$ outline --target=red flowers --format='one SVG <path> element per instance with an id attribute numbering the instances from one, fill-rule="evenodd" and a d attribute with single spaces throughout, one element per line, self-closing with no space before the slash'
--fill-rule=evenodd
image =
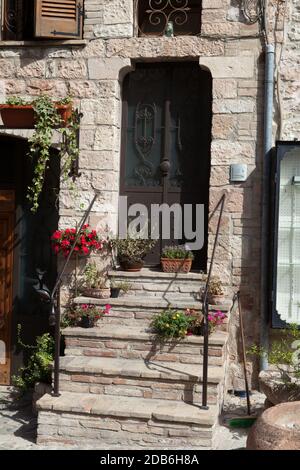
<path id="1" fill-rule="evenodd" d="M 89 225 L 84 225 L 82 229 L 78 235 L 76 244 L 74 250 L 75 254 L 89 255 L 93 251 L 100 251 L 108 244 L 108 240 L 102 239 L 101 240 L 96 231 L 97 230 L 90 230 Z M 52 243 L 52 247 L 55 254 L 62 253 L 66 258 L 70 253 L 71 249 L 75 241 L 77 234 L 76 228 L 68 228 L 64 230 L 59 230 L 55 231 L 51 238 Z"/>

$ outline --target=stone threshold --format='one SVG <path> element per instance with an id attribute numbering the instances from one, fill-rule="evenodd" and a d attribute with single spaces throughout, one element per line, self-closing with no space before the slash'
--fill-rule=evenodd
<path id="1" fill-rule="evenodd" d="M 63 335 L 68 337 L 101 338 L 129 340 L 149 341 L 158 340 L 150 328 L 142 328 L 129 326 L 102 324 L 101 326 L 87 329 L 76 327 L 69 327 L 63 330 Z M 205 342 L 202 336 L 187 336 L 181 340 L 165 341 L 163 345 L 186 344 L 197 344 L 201 345 Z M 223 331 L 217 331 L 209 336 L 209 345 L 222 346 L 226 344 L 228 337 L 228 333 Z"/>
<path id="2" fill-rule="evenodd" d="M 60 370 L 71 374 L 72 373 L 97 374 L 105 376 L 112 376 L 151 379 L 161 379 L 173 381 L 190 381 L 202 383 L 202 372 L 203 366 L 200 365 L 149 361 L 106 358 L 70 357 L 61 357 Z M 208 372 L 209 374 L 208 381 L 211 385 L 220 383 L 224 375 L 224 366 L 209 366 Z"/>
<path id="3" fill-rule="evenodd" d="M 210 427 L 215 424 L 218 416 L 218 406 L 210 406 L 208 410 L 202 410 L 199 406 L 180 402 L 169 402 L 161 400 L 139 398 L 133 397 L 107 396 L 91 396 L 91 394 L 86 394 L 67 392 L 62 392 L 59 398 L 46 394 L 37 403 L 37 409 L 40 411 L 51 411 L 67 413 L 72 413 L 105 417 L 119 417 L 131 419 L 153 419 L 162 422 L 170 422 L 200 425 Z"/>

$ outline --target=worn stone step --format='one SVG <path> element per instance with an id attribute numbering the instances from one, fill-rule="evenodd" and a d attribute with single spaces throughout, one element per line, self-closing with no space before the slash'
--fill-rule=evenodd
<path id="1" fill-rule="evenodd" d="M 203 337 L 199 336 L 188 336 L 183 339 L 163 342 L 160 342 L 150 329 L 130 326 L 124 326 L 120 325 L 112 328 L 111 324 L 100 323 L 98 327 L 89 329 L 77 328 L 68 328 L 63 331 L 65 337 L 66 347 L 65 352 L 66 356 L 78 356 L 101 357 L 122 358 L 126 359 L 169 362 L 187 364 L 201 364 L 203 359 Z M 223 365 L 225 358 L 225 351 L 228 335 L 226 332 L 216 332 L 209 336 L 209 365 Z"/>
<path id="2" fill-rule="evenodd" d="M 187 273 L 189 274 L 179 273 L 175 274 L 169 273 L 164 273 L 157 269 L 152 269 L 146 268 L 137 273 L 133 273 L 125 272 L 120 270 L 110 271 L 109 274 L 110 279 L 116 282 L 125 282 L 130 284 L 130 288 L 127 295 L 135 295 L 140 296 L 144 295 L 158 297 L 156 298 L 183 299 L 189 299 L 194 300 L 199 299 L 199 292 L 201 292 L 205 286 L 205 275 L 200 273 Z"/>
<path id="3" fill-rule="evenodd" d="M 202 306 L 201 302 L 193 300 L 175 299 L 170 300 L 156 298 L 145 295 L 144 297 L 136 296 L 126 296 L 115 299 L 97 299 L 86 297 L 78 297 L 73 301 L 77 304 L 87 304 L 103 306 L 108 304 L 112 307 L 110 315 L 106 316 L 104 321 L 111 324 L 128 325 L 128 326 L 138 324 L 146 326 L 150 324 L 154 316 L 167 309 L 174 309 L 184 311 L 188 308 L 199 312 L 202 310 Z M 210 311 L 221 311 L 227 314 L 231 307 L 232 303 L 230 300 L 226 300 L 222 305 L 210 305 Z M 226 320 L 220 329 L 227 330 L 227 323 Z"/>
<path id="4" fill-rule="evenodd" d="M 190 403 L 201 403 L 202 397 L 202 367 L 198 365 L 170 363 L 164 362 L 105 358 L 69 357 L 63 357 L 61 361 L 60 389 L 64 391 L 107 395 L 128 396 L 189 402 Z M 224 375 L 224 367 L 209 367 L 208 374 L 208 398 L 210 404 L 216 404 L 222 390 L 221 386 Z"/>
<path id="5" fill-rule="evenodd" d="M 154 445 L 159 448 L 178 447 L 186 446 L 187 438 L 189 447 L 202 448 L 212 448 L 213 429 L 218 419 L 218 408 L 212 405 L 207 411 L 191 404 L 170 402 L 159 400 L 129 397 L 108 396 L 63 392 L 59 398 L 46 395 L 37 402 L 37 407 L 39 411 L 38 422 L 38 444 L 55 443 L 75 444 L 79 442 L 100 441 L 125 446 L 137 444 L 144 446 Z"/>

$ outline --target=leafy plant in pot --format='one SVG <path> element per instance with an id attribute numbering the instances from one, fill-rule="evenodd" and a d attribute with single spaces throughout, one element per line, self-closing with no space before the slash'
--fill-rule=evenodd
<path id="1" fill-rule="evenodd" d="M 91 262 L 86 265 L 83 275 L 81 290 L 83 294 L 88 297 L 102 299 L 106 299 L 110 298 L 111 292 L 108 284 L 108 280 L 106 274 L 100 271 L 97 266 L 95 262 Z"/>
<path id="2" fill-rule="evenodd" d="M 208 292 L 208 300 L 211 305 L 221 305 L 224 300 L 224 292 L 221 281 L 218 277 L 212 277 L 210 281 Z"/>
<path id="3" fill-rule="evenodd" d="M 80 326 L 83 328 L 93 328 L 98 320 L 99 320 L 104 316 L 110 313 L 111 306 L 107 305 L 104 307 L 100 307 L 95 305 L 87 304 L 83 304 L 81 305 L 77 305 L 69 314 L 73 320 L 73 324 Z"/>
<path id="4" fill-rule="evenodd" d="M 261 358 L 266 357 L 270 366 L 269 370 L 263 371 L 259 374 L 260 389 L 266 395 L 268 402 L 274 405 L 290 401 L 300 401 L 300 332 L 299 325 L 295 324 L 287 324 L 287 327 L 280 332 L 280 337 L 273 340 L 267 349 L 255 344 L 246 352 L 251 356 L 255 356 Z"/>
<path id="5" fill-rule="evenodd" d="M 31 205 L 31 209 L 33 213 L 37 212 L 39 205 L 39 199 L 43 188 L 45 175 L 51 156 L 52 137 L 53 139 L 54 129 L 62 135 L 62 144 L 59 154 L 62 163 L 61 168 L 61 175 L 64 182 L 68 179 L 74 163 L 78 157 L 79 153 L 77 137 L 77 131 L 79 127 L 78 113 L 72 110 L 72 100 L 68 97 L 59 102 L 55 102 L 45 95 L 41 95 L 31 102 L 27 102 L 17 97 L 10 97 L 5 105 L 0 105 L 0 112 L 5 125 L 9 128 L 34 128 L 33 134 L 29 140 L 29 155 L 34 162 L 33 179 L 31 184 L 28 188 L 27 197 Z M 24 117 L 25 121 L 21 121 Z M 25 120 L 29 118 L 29 122 Z"/>
<path id="6" fill-rule="evenodd" d="M 164 247 L 161 259 L 161 263 L 163 271 L 167 273 L 187 273 L 191 271 L 192 263 L 194 258 L 194 254 L 190 250 L 186 249 L 184 245 L 176 245 L 172 246 Z"/>
<path id="7" fill-rule="evenodd" d="M 56 230 L 51 237 L 52 249 L 57 256 L 60 252 L 65 257 L 69 257 L 71 247 L 77 239 L 73 254 L 77 256 L 89 256 L 93 252 L 98 252 L 108 248 L 109 242 L 107 239 L 103 238 L 94 230 L 92 230 L 88 224 L 85 224 L 79 233 L 77 228 L 69 228 L 62 230 Z"/>
<path id="8" fill-rule="evenodd" d="M 115 239 L 111 241 L 113 249 L 117 252 L 117 256 L 121 267 L 124 271 L 137 272 L 141 270 L 144 265 L 144 259 L 151 250 L 155 245 L 157 241 L 155 240 L 134 238 L 129 236 L 124 239 Z"/>
<path id="9" fill-rule="evenodd" d="M 125 294 L 130 290 L 132 286 L 130 283 L 126 282 L 120 282 L 112 280 L 111 283 L 111 298 L 117 298 L 119 297 L 121 292 L 122 292 Z"/>

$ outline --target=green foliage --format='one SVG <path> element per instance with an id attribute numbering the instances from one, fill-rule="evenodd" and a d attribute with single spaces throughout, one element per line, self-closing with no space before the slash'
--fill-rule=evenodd
<path id="1" fill-rule="evenodd" d="M 25 100 L 21 98 L 16 96 L 12 96 L 7 99 L 6 104 L 10 105 L 11 106 L 26 106 L 24 105 L 28 104 Z"/>
<path id="2" fill-rule="evenodd" d="M 54 129 L 60 125 L 61 121 L 56 109 L 50 98 L 46 96 L 41 96 L 33 102 L 33 108 L 37 117 L 33 136 L 29 139 L 30 149 L 29 155 L 34 159 L 35 163 L 33 180 L 31 185 L 28 189 L 27 197 L 31 204 L 32 208 L 32 212 L 36 212 L 39 205 L 39 198 L 43 187 L 45 175 L 50 156 L 50 152 L 54 130 Z"/>
<path id="3" fill-rule="evenodd" d="M 269 363 L 277 368 L 277 370 L 281 372 L 283 376 L 287 376 L 287 371 L 281 366 L 287 366 L 290 373 L 296 377 L 300 377 L 300 362 L 299 358 L 300 354 L 300 331 L 297 324 L 290 324 L 288 328 L 282 332 L 283 337 L 278 340 L 273 341 L 268 351 L 258 345 L 254 345 L 247 351 L 249 355 L 261 357 L 266 356 Z"/>
<path id="4" fill-rule="evenodd" d="M 194 320 L 193 316 L 189 316 L 183 312 L 175 310 L 166 310 L 155 317 L 151 324 L 152 327 L 156 334 L 162 339 L 183 338 L 187 335 L 189 328 L 192 324 Z"/>
<path id="5" fill-rule="evenodd" d="M 27 366 L 21 367 L 19 370 L 18 375 L 13 377 L 13 384 L 23 393 L 33 388 L 37 382 L 41 382 L 51 384 L 51 367 L 54 357 L 54 340 L 49 333 L 43 335 L 36 338 L 36 345 L 34 346 L 24 344 L 21 339 L 21 325 L 18 325 L 18 344 L 25 349 L 33 351 L 28 361 Z"/>
<path id="6" fill-rule="evenodd" d="M 111 240 L 111 244 L 113 248 L 117 251 L 118 257 L 120 262 L 125 262 L 129 261 L 134 262 L 138 262 L 142 261 L 155 245 L 157 241 L 156 240 L 146 239 L 133 238 L 128 236 L 126 239 L 117 239 Z"/>
<path id="7" fill-rule="evenodd" d="M 128 282 L 123 282 L 119 281 L 111 280 L 111 288 L 119 289 L 125 293 L 125 294 L 132 288 L 132 284 Z"/>
<path id="8" fill-rule="evenodd" d="M 29 141 L 30 147 L 29 152 L 29 156 L 33 158 L 34 164 L 34 172 L 32 184 L 28 188 L 27 197 L 31 204 L 31 209 L 34 214 L 39 206 L 39 199 L 43 188 L 45 175 L 51 155 L 51 145 L 55 128 L 62 136 L 62 143 L 60 151 L 61 162 L 62 162 L 61 174 L 64 181 L 68 180 L 73 163 L 78 156 L 79 152 L 77 138 L 77 131 L 79 127 L 77 116 L 73 112 L 66 126 L 62 126 L 62 121 L 57 109 L 57 105 L 67 105 L 72 103 L 71 97 L 67 97 L 58 102 L 53 102 L 47 95 L 42 95 L 30 103 L 18 97 L 11 97 L 7 99 L 7 104 L 16 106 L 27 105 L 32 105 L 35 113 L 36 119 L 35 129 L 33 134 Z"/>
<path id="9" fill-rule="evenodd" d="M 173 245 L 175 246 L 169 246 L 164 248 L 162 253 L 162 257 L 164 258 L 171 259 L 194 259 L 194 255 L 191 251 L 186 249 L 185 246 L 177 245 Z"/>
<path id="10" fill-rule="evenodd" d="M 95 289 L 103 289 L 107 287 L 107 279 L 105 275 L 99 270 L 95 262 L 91 262 L 86 265 L 86 266 L 84 270 L 83 279 L 83 287 Z"/>

